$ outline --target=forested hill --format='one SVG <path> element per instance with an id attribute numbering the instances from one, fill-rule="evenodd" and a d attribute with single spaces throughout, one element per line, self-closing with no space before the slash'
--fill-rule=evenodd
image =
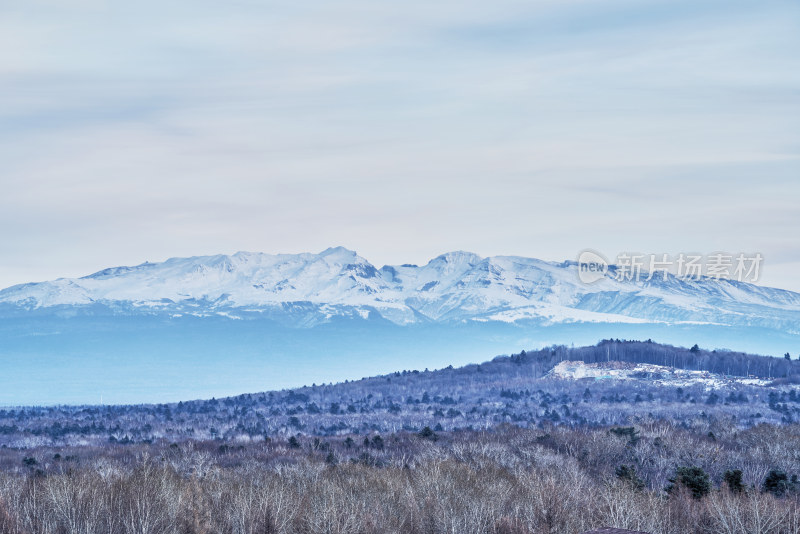
<path id="1" fill-rule="evenodd" d="M 703 350 L 696 345 L 691 348 L 686 348 L 656 343 L 651 340 L 643 341 L 614 340 L 610 339 L 601 341 L 597 345 L 574 348 L 559 346 L 545 348 L 537 351 L 523 351 L 510 357 L 502 356 L 495 358 L 494 362 L 501 362 L 507 359 L 515 363 L 523 363 L 533 365 L 536 373 L 544 374 L 561 361 L 582 361 L 586 363 L 598 363 L 612 361 L 651 364 L 695 371 L 706 371 L 712 373 L 731 376 L 772 379 L 800 377 L 800 360 L 788 355 L 782 359 L 777 358 L 724 350 Z"/>
<path id="2" fill-rule="evenodd" d="M 606 340 L 594 346 L 575 348 L 557 346 L 495 358 L 486 363 L 432 370 L 403 370 L 391 374 L 335 384 L 312 385 L 289 390 L 244 394 L 234 397 L 156 405 L 31 407 L 0 410 L 0 446 L 25 447 L 71 444 L 139 443 L 166 440 L 210 439 L 243 442 L 274 436 L 311 435 L 346 435 L 419 431 L 427 426 L 437 430 L 486 429 L 505 423 L 526 427 L 556 424 L 572 426 L 627 424 L 644 418 L 675 421 L 684 426 L 706 428 L 720 422 L 745 428 L 762 422 L 785 423 L 800 419 L 799 361 L 713 350 L 681 348 L 649 342 Z"/>

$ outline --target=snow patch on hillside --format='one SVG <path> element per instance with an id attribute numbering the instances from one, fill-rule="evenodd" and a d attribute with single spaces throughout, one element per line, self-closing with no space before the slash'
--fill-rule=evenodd
<path id="1" fill-rule="evenodd" d="M 708 389 L 716 389 L 736 385 L 765 386 L 771 384 L 770 380 L 755 378 L 730 377 L 703 371 L 684 370 L 660 365 L 614 361 L 598 363 L 587 363 L 580 361 L 562 361 L 546 374 L 546 378 L 595 381 L 596 380 L 611 380 L 628 381 L 633 380 L 646 381 L 651 384 L 673 387 L 686 387 L 696 385 L 701 385 Z"/>

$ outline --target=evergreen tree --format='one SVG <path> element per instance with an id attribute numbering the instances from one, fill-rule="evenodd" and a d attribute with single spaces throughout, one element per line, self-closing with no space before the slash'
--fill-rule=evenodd
<path id="1" fill-rule="evenodd" d="M 645 482 L 638 477 L 633 466 L 623 465 L 616 468 L 615 473 L 618 478 L 630 484 L 634 489 L 643 489 L 645 486 Z"/>
<path id="2" fill-rule="evenodd" d="M 737 469 L 738 470 L 731 470 L 725 471 L 724 476 L 723 474 L 724 481 L 727 486 L 729 490 L 735 493 L 740 493 L 744 491 L 745 487 L 742 480 L 742 471 Z"/>
<path id="3" fill-rule="evenodd" d="M 695 466 L 689 467 L 681 466 L 676 468 L 675 476 L 669 480 L 670 484 L 667 488 L 667 492 L 671 493 L 681 486 L 687 488 L 695 499 L 699 499 L 710 493 L 712 487 L 709 475 L 701 468 Z"/>
<path id="4" fill-rule="evenodd" d="M 784 496 L 791 487 L 787 474 L 783 471 L 774 469 L 769 472 L 762 485 L 762 491 L 773 494 L 774 496 L 779 497 Z"/>
<path id="5" fill-rule="evenodd" d="M 433 441 L 437 441 L 438 437 L 434 431 L 428 426 L 426 426 L 418 433 L 419 437 Z"/>
<path id="6" fill-rule="evenodd" d="M 616 428 L 612 428 L 610 432 L 619 436 L 628 438 L 629 442 L 629 445 L 633 446 L 637 444 L 640 438 L 639 431 L 634 428 L 636 427 L 618 427 Z"/>

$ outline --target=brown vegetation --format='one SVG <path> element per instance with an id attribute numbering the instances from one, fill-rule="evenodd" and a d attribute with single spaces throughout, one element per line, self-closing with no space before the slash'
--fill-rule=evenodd
<path id="1" fill-rule="evenodd" d="M 287 442 L 267 440 L 239 447 L 213 442 L 22 450 L 0 450 L 0 531 L 4 534 L 121 534 L 412 533 L 573 534 L 606 525 L 661 534 L 708 533 L 800 533 L 800 502 L 791 475 L 800 472 L 800 428 L 763 425 L 747 430 L 716 428 L 688 431 L 667 423 L 649 422 L 630 428 L 573 429 L 554 427 L 539 431 L 504 426 L 489 432 L 399 434 L 368 439 L 333 438 L 329 441 L 300 437 L 294 447 Z M 692 487 L 675 474 L 680 466 L 693 466 L 710 481 L 710 491 L 693 496 Z M 725 472 L 741 471 L 741 487 L 731 487 Z M 785 479 L 769 472 L 786 473 Z"/>

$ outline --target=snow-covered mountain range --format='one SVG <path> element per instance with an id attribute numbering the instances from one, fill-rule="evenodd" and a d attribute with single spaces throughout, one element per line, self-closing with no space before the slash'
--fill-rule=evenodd
<path id="1" fill-rule="evenodd" d="M 435 322 L 536 322 L 542 324 L 586 322 L 616 323 L 702 324 L 763 327 L 792 334 L 800 333 L 800 293 L 726 280 L 703 279 L 698 281 L 658 276 L 648 281 L 616 281 L 611 275 L 589 286 L 579 281 L 575 262 L 553 263 L 525 257 L 501 256 L 483 258 L 467 251 L 442 254 L 423 265 L 375 266 L 352 251 L 337 246 L 316 254 L 271 254 L 240 252 L 235 254 L 172 259 L 130 267 L 112 267 L 84 277 L 18 285 L 0 291 L 0 302 L 6 313 L 71 309 L 106 309 L 116 314 L 150 314 L 223 316 L 235 319 L 262 316 L 280 318 L 298 326 L 311 326 L 339 317 L 382 319 L 401 325 Z"/>

